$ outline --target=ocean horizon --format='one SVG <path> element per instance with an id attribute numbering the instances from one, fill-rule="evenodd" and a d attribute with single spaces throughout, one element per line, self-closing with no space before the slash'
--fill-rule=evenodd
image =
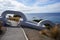
<path id="1" fill-rule="evenodd" d="M 60 13 L 29 13 L 31 14 L 26 14 L 27 19 L 30 21 L 34 20 L 35 19 L 46 19 L 51 21 L 55 23 L 60 23 Z"/>

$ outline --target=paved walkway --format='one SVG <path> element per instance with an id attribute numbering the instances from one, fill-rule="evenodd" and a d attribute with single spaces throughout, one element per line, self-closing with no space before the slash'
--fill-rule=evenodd
<path id="1" fill-rule="evenodd" d="M 24 33 L 22 29 L 23 28 L 8 28 L 6 32 L 2 37 L 1 40 L 26 40 Z"/>

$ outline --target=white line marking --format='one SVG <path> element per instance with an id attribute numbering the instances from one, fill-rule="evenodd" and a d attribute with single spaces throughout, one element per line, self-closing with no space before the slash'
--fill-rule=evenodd
<path id="1" fill-rule="evenodd" d="M 26 39 L 27 40 L 28 40 L 28 38 L 23 28 L 21 28 L 23 32 Z"/>

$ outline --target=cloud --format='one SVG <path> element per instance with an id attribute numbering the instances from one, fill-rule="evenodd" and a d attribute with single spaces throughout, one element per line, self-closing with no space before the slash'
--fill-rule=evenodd
<path id="1" fill-rule="evenodd" d="M 43 6 L 56 3 L 59 2 L 60 2 L 59 0 L 37 0 L 33 6 Z"/>
<path id="2" fill-rule="evenodd" d="M 33 9 L 29 11 L 32 13 L 32 12 L 35 13 L 33 12 L 38 13 L 51 13 L 60 12 L 60 3 L 54 3 L 56 4 L 52 4 L 41 7 L 35 6 L 37 7 L 30 7 Z"/>
<path id="3" fill-rule="evenodd" d="M 45 0 L 39 0 L 34 4 L 32 5 L 34 6 L 27 6 L 22 3 L 15 0 L 0 0 L 0 13 L 1 13 L 6 10 L 11 10 L 20 11 L 24 13 L 43 13 L 56 12 L 60 12 L 60 3 L 56 3 L 43 6 L 36 6 L 40 3 L 38 2 L 46 3 L 49 1 Z"/>
<path id="4" fill-rule="evenodd" d="M 10 10 L 15 10 L 20 11 L 26 8 L 26 6 L 25 5 L 21 3 L 16 1 L 17 0 L 0 0 L 0 13 L 1 11 Z"/>
<path id="5" fill-rule="evenodd" d="M 16 0 L 18 1 L 24 4 L 24 5 L 31 6 L 44 6 L 48 4 L 52 4 L 58 2 L 60 2 L 59 0 Z"/>
<path id="6" fill-rule="evenodd" d="M 49 2 L 51 0 L 37 0 L 35 4 L 36 5 L 41 4 L 39 5 L 44 4 L 45 4 Z"/>

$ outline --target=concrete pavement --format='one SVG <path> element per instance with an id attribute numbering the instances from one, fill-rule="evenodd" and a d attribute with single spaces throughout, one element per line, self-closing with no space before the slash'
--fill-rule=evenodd
<path id="1" fill-rule="evenodd" d="M 22 28 L 7 28 L 7 29 L 6 33 L 2 36 L 1 40 L 28 40 Z"/>

